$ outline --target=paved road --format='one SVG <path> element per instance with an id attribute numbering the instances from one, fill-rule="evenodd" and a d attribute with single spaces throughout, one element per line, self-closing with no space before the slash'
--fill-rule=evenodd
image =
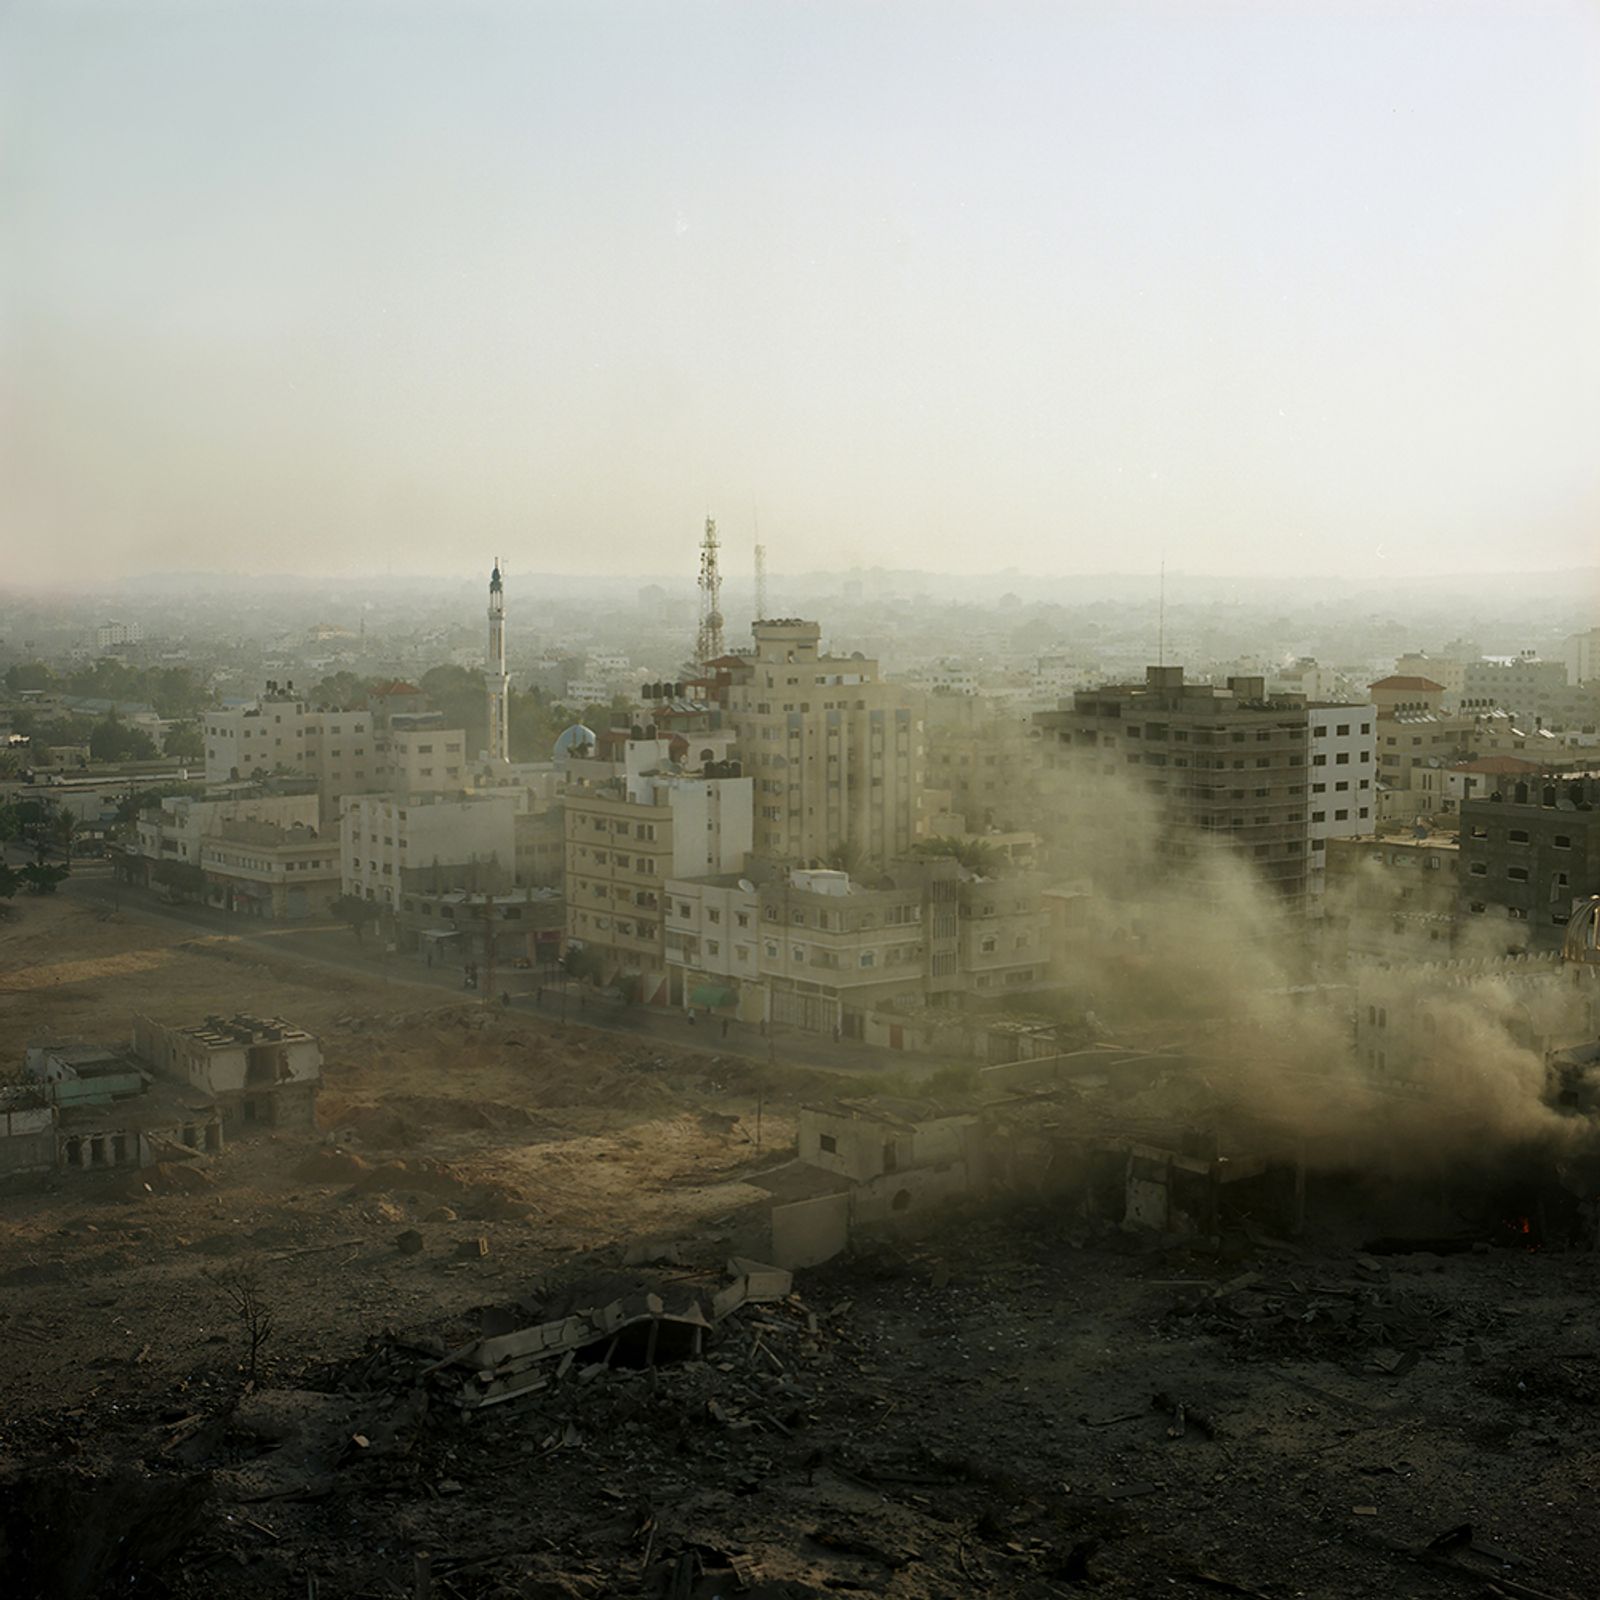
<path id="1" fill-rule="evenodd" d="M 412 1004 L 480 1000 L 477 992 L 463 990 L 458 968 L 430 969 L 407 955 L 386 953 L 370 936 L 359 944 L 345 925 L 334 923 L 281 925 L 246 919 L 207 907 L 166 905 L 145 891 L 117 883 L 105 863 L 79 863 L 59 892 L 79 901 L 115 907 L 120 915 L 190 932 L 212 934 L 259 947 L 266 954 L 383 982 L 401 990 L 420 991 Z M 724 1035 L 720 1019 L 701 1018 L 694 1026 L 677 1010 L 631 1006 L 614 1012 L 591 991 L 580 1001 L 580 987 L 569 984 L 565 994 L 547 982 L 540 1005 L 537 973 L 511 968 L 496 984 L 504 989 L 519 985 L 523 992 L 513 990 L 511 1008 L 619 1035 L 732 1055 L 759 1062 L 771 1060 L 841 1073 L 872 1075 L 888 1069 L 918 1075 L 943 1064 L 846 1041 L 833 1041 L 781 1027 L 770 1040 L 752 1025 L 731 1021 Z"/>

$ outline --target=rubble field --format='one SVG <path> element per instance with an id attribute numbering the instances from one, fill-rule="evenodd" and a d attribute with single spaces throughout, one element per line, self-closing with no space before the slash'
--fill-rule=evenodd
<path id="1" fill-rule="evenodd" d="M 1496 1246 L 1440 1254 L 1374 1235 L 1357 1200 L 1313 1183 L 1306 1237 L 1289 1243 L 1249 1226 L 1206 1238 L 1128 1233 L 1040 1198 L 951 1204 L 914 1237 L 860 1238 L 850 1254 L 774 1285 L 755 1265 L 763 1198 L 745 1179 L 786 1156 L 810 1078 L 525 1017 L 440 1001 L 437 992 L 328 975 L 61 904 L 0 931 L 0 1000 L 18 1042 L 41 1033 L 118 1039 L 157 983 L 164 1017 L 245 1007 L 288 1015 L 322 1036 L 326 1062 L 318 1134 L 239 1141 L 222 1154 L 0 1199 L 0 1545 L 8 1595 L 479 1600 L 517 1596 L 1029 1596 L 1494 1597 L 1583 1600 L 1600 1592 L 1600 1338 L 1594 1323 L 1596 1256 L 1508 1235 Z"/>

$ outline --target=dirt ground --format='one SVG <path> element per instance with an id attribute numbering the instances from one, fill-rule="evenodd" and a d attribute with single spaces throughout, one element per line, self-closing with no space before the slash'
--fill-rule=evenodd
<path id="1" fill-rule="evenodd" d="M 1600 1594 L 1600 1355 L 1592 1253 L 1512 1248 L 1454 1255 L 1369 1255 L 1348 1195 L 1314 1192 L 1309 1235 L 1292 1244 L 1247 1231 L 1204 1240 L 1130 1236 L 1034 1200 L 952 1210 L 923 1238 L 873 1243 L 797 1278 L 792 1299 L 730 1317 L 699 1360 L 643 1371 L 576 1372 L 542 1395 L 463 1418 L 426 1368 L 473 1335 L 709 1273 L 757 1236 L 758 1193 L 741 1180 L 783 1154 L 807 1077 L 760 1083 L 749 1064 L 440 1001 L 438 992 L 333 974 L 62 900 L 0 927 L 0 1008 L 15 1048 L 42 1034 L 121 1040 L 138 1008 L 171 1021 L 239 1008 L 283 1015 L 320 1033 L 327 1061 L 318 1133 L 237 1143 L 218 1160 L 0 1199 L 0 1549 L 11 1594 L 274 1597 L 808 1596 L 861 1590 L 907 1600 L 964 1595 L 1504 1596 L 1575 1600 Z M 246 1335 L 225 1280 L 243 1270 L 274 1322 L 247 1388 Z M 677 1240 L 676 1265 L 625 1267 L 625 1246 L 640 1239 Z"/>

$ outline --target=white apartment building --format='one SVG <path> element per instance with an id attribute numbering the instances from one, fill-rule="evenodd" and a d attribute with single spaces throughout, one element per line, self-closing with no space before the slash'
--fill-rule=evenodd
<path id="1" fill-rule="evenodd" d="M 345 802 L 340 831 L 341 888 L 344 894 L 357 896 L 393 910 L 400 901 L 403 872 L 435 866 L 459 868 L 475 864 L 496 865 L 510 876 L 516 859 L 516 817 L 526 797 L 511 791 L 456 798 L 435 797 L 416 801 L 376 795 L 353 796 Z"/>
<path id="2" fill-rule="evenodd" d="M 1600 679 L 1600 626 L 1570 636 L 1566 639 L 1563 651 L 1568 684 L 1574 686 Z"/>
<path id="3" fill-rule="evenodd" d="M 1332 838 L 1350 838 L 1373 833 L 1377 816 L 1377 707 L 1372 704 L 1322 703 L 1306 707 L 1309 731 L 1307 816 L 1308 860 L 1307 891 L 1314 909 L 1325 889 L 1327 841 Z"/>
<path id="4" fill-rule="evenodd" d="M 668 967 L 683 969 L 682 998 L 685 1006 L 733 1009 L 743 1021 L 760 1021 L 764 1014 L 759 958 L 760 920 L 757 888 L 750 878 L 736 872 L 695 878 L 672 878 L 664 885 L 665 951 Z"/>
<path id="5" fill-rule="evenodd" d="M 319 800 L 315 794 L 204 800 L 172 796 L 164 797 L 159 807 L 141 811 L 136 824 L 140 855 L 152 863 L 165 860 L 201 865 L 203 841 L 221 836 L 224 824 L 251 822 L 271 825 L 284 829 L 298 827 L 316 829 L 319 819 Z"/>
<path id="6" fill-rule="evenodd" d="M 268 684 L 266 695 L 246 706 L 206 711 L 202 724 L 205 741 L 205 781 L 210 785 L 240 781 L 258 771 L 269 774 L 277 770 L 306 772 L 306 729 L 309 712 L 305 702 L 293 696 L 292 687 L 280 690 L 276 684 Z"/>
<path id="7" fill-rule="evenodd" d="M 95 633 L 95 648 L 102 651 L 120 645 L 143 642 L 143 629 L 141 624 L 112 621 L 108 621 L 97 626 Z"/>
<path id="8" fill-rule="evenodd" d="M 433 794 L 458 793 L 469 786 L 469 768 L 465 759 L 465 731 L 461 729 L 430 728 L 410 729 L 391 728 L 386 740 L 386 776 L 389 792 L 399 799 Z"/>

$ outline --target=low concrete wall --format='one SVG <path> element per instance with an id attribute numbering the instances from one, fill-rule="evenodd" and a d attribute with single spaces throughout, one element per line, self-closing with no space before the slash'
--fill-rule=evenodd
<path id="1" fill-rule="evenodd" d="M 792 1269 L 817 1265 L 839 1254 L 848 1244 L 850 1221 L 850 1195 L 842 1192 L 772 1206 L 770 1257 L 774 1265 Z"/>

